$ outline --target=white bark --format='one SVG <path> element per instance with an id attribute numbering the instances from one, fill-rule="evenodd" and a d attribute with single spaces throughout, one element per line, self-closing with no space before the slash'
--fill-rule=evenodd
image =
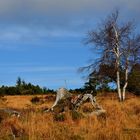
<path id="1" fill-rule="evenodd" d="M 120 46 L 116 45 L 117 46 L 116 53 L 116 60 L 117 70 L 116 75 L 117 73 L 117 87 L 118 95 L 120 102 L 122 99 L 121 91 L 120 82 L 120 69 L 119 71 L 120 63 L 120 56 L 119 47 Z"/>
<path id="2" fill-rule="evenodd" d="M 122 95 L 123 93 L 122 97 L 123 102 L 125 100 L 125 96 L 126 90 L 128 83 L 128 68 L 126 68 L 125 73 L 125 83 L 123 88 L 123 92 Z"/>
<path id="3" fill-rule="evenodd" d="M 117 74 L 117 87 L 119 100 L 121 101 L 122 97 L 121 99 L 121 94 L 120 81 L 120 73 L 118 69 Z"/>
<path id="4" fill-rule="evenodd" d="M 120 84 L 120 69 L 119 71 L 120 63 L 120 58 L 121 54 L 119 48 L 120 47 L 119 45 L 119 41 L 118 37 L 119 39 L 118 35 L 119 37 L 118 33 L 119 34 L 115 26 L 113 24 L 113 28 L 115 33 L 115 39 L 116 39 L 114 52 L 116 56 L 116 60 L 117 70 L 116 74 L 117 76 L 117 85 L 118 95 L 120 102 L 122 99 L 121 91 Z"/>

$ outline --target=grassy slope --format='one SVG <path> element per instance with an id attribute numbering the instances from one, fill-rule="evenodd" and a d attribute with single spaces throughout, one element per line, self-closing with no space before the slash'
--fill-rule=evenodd
<path id="1" fill-rule="evenodd" d="M 44 106 L 48 107 L 54 102 L 44 102 L 46 103 L 36 105 L 31 103 L 30 100 L 33 96 L 6 96 L 7 100 L 4 102 L 0 101 L 0 108 L 8 107 L 13 108 L 19 110 L 23 113 L 20 118 L 9 117 L 5 117 L 0 124 L 0 140 L 6 140 L 11 139 L 11 128 L 15 128 L 16 133 L 21 131 L 22 135 L 16 139 L 23 140 L 63 140 L 139 140 L 140 136 L 140 97 L 130 97 L 123 103 L 119 103 L 115 97 L 106 95 L 108 96 L 104 96 L 97 97 L 97 100 L 103 107 L 107 111 L 106 115 L 98 116 L 98 117 L 93 115 L 82 118 L 83 119 L 73 120 L 70 112 L 65 113 L 65 120 L 62 122 L 54 121 L 54 114 L 50 113 L 44 113 L 41 111 Z M 88 103 L 84 105 L 90 107 Z"/>

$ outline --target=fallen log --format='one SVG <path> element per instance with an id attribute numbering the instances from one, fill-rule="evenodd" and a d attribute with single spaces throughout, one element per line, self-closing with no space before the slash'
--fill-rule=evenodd
<path id="1" fill-rule="evenodd" d="M 13 116 L 20 117 L 20 112 L 17 111 L 9 108 L 4 108 L 0 109 L 0 114 L 6 114 L 10 116 Z"/>
<path id="2" fill-rule="evenodd" d="M 106 110 L 102 109 L 98 109 L 100 110 L 96 110 L 90 113 L 90 115 L 97 115 L 98 116 L 106 113 Z"/>

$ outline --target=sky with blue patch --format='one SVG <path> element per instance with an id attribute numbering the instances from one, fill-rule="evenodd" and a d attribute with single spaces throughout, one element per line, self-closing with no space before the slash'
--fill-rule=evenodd
<path id="1" fill-rule="evenodd" d="M 89 30 L 96 29 L 98 23 L 113 11 L 114 7 L 120 9 L 120 18 L 124 21 L 130 20 L 133 21 L 134 19 L 139 31 L 140 17 L 140 0 L 134 0 L 133 1 L 127 0 L 61 0 L 0 0 L 0 85 L 15 85 L 16 80 L 19 76 L 26 81 L 44 87 L 56 89 L 60 87 L 75 88 L 79 88 L 84 85 L 85 79 L 82 78 L 84 75 L 77 72 L 78 68 L 84 66 L 88 65 L 88 60 L 92 58 L 93 59 L 97 57 L 96 53 L 91 53 L 88 47 L 84 47 L 83 40 L 86 36 L 86 34 Z"/>

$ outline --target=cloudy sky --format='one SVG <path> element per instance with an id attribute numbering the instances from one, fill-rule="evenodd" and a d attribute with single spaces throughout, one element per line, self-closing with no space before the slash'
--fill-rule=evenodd
<path id="1" fill-rule="evenodd" d="M 82 87 L 85 81 L 82 77 L 82 74 L 77 73 L 77 70 L 79 67 L 87 65 L 90 58 L 95 58 L 98 56 L 96 54 L 92 54 L 87 47 L 84 46 L 82 41 L 86 36 L 87 31 L 91 30 L 96 28 L 97 24 L 116 8 L 120 9 L 120 17 L 122 21 L 133 20 L 135 21 L 139 31 L 140 29 L 140 17 L 140 10 L 139 6 L 140 4 L 140 0 L 132 0 L 134 1 L 126 0 L 59 0 L 0 0 L 0 85 L 14 85 L 17 78 L 19 76 L 27 82 L 31 82 L 34 84 L 38 84 L 43 87 L 44 86 L 55 89 L 59 87 L 66 86 L 69 88 L 77 88 Z"/>

